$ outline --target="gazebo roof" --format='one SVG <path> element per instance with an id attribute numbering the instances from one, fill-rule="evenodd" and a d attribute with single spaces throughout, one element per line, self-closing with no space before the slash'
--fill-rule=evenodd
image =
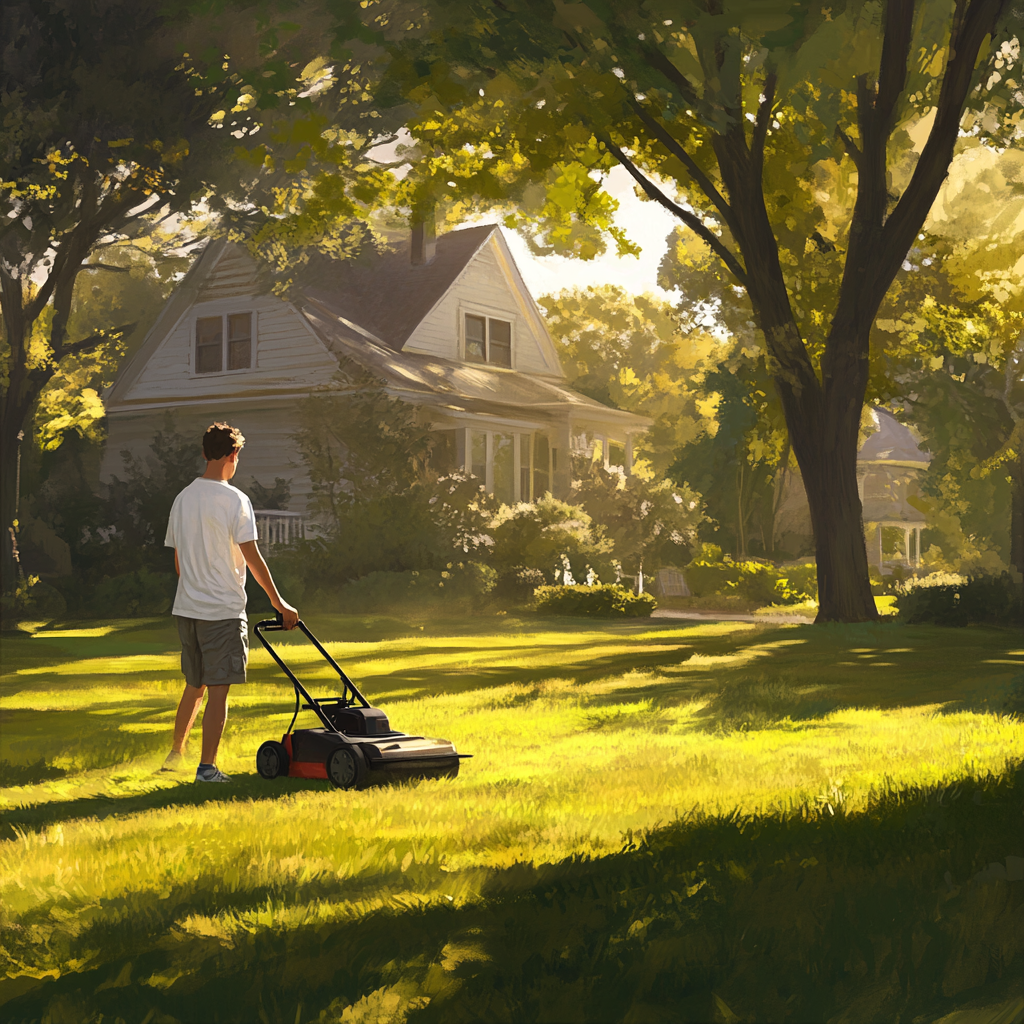
<path id="1" fill-rule="evenodd" d="M 920 448 L 910 429 L 899 421 L 893 414 L 883 409 L 873 407 L 870 413 L 878 429 L 867 438 L 858 454 L 858 463 L 862 464 L 868 463 L 900 466 L 925 469 L 929 464 L 933 456 Z"/>

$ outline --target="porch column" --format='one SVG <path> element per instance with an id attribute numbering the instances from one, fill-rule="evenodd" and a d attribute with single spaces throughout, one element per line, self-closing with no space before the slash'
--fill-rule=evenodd
<path id="1" fill-rule="evenodd" d="M 633 466 L 633 437 L 632 433 L 627 433 L 625 441 L 625 471 L 627 475 L 631 475 Z"/>
<path id="2" fill-rule="evenodd" d="M 564 421 L 554 424 L 552 431 L 552 465 L 551 488 L 553 496 L 563 500 L 568 499 L 572 481 L 571 448 L 571 420 L 567 417 Z"/>
<path id="3" fill-rule="evenodd" d="M 877 546 L 878 554 L 878 563 L 879 571 L 881 574 L 883 562 L 883 544 L 882 525 L 878 523 L 877 530 L 877 538 L 878 542 Z"/>
<path id="4" fill-rule="evenodd" d="M 908 566 L 912 564 L 910 549 L 911 527 L 904 527 L 905 550 L 906 558 Z"/>
<path id="5" fill-rule="evenodd" d="M 922 564 L 921 551 L 921 527 L 915 527 L 915 568 L 920 568 Z"/>

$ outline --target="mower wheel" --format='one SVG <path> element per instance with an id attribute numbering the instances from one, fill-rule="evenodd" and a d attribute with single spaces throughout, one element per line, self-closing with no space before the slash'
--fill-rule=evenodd
<path id="1" fill-rule="evenodd" d="M 346 745 L 335 749 L 326 760 L 326 768 L 327 776 L 334 786 L 341 789 L 360 789 L 365 783 L 368 771 L 363 753 L 356 747 Z"/>
<path id="2" fill-rule="evenodd" d="M 287 775 L 289 768 L 289 757 L 284 745 L 276 741 L 265 741 L 258 750 L 256 757 L 256 766 L 258 774 L 263 778 L 268 780 Z"/>

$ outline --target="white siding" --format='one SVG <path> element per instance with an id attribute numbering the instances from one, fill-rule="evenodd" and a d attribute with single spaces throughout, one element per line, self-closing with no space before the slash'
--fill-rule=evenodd
<path id="1" fill-rule="evenodd" d="M 223 420 L 239 428 L 246 439 L 233 484 L 247 491 L 253 477 L 265 486 L 272 486 L 276 476 L 292 481 L 290 511 L 305 512 L 310 492 L 309 480 L 291 435 L 299 428 L 294 400 L 266 401 L 251 400 L 244 403 L 227 403 L 223 406 L 179 407 L 170 415 L 174 431 L 195 437 L 197 455 L 201 456 L 202 434 L 214 420 Z M 101 467 L 101 479 L 107 483 L 113 475 L 125 479 L 125 471 L 121 451 L 128 450 L 155 469 L 151 446 L 155 432 L 168 426 L 168 413 L 161 411 L 119 412 L 108 417 L 108 438 Z"/>
<path id="2" fill-rule="evenodd" d="M 252 295 L 256 290 L 257 275 L 255 263 L 245 250 L 236 246 L 227 246 L 218 259 L 212 271 L 202 284 L 196 301 L 201 302 Z"/>
<path id="3" fill-rule="evenodd" d="M 481 248 L 445 296 L 415 330 L 403 349 L 453 360 L 462 358 L 461 347 L 462 317 L 468 312 L 509 320 L 513 325 L 513 368 L 525 372 L 556 374 L 560 372 L 557 362 L 548 351 L 551 345 L 530 297 L 514 285 L 517 276 L 495 233 Z"/>
<path id="4" fill-rule="evenodd" d="M 274 297 L 241 295 L 236 298 L 223 298 L 194 304 L 161 342 L 127 392 L 119 397 L 121 402 L 202 399 L 233 396 L 271 389 L 307 388 L 328 381 L 337 368 L 337 362 L 311 332 L 293 308 Z M 256 343 L 255 366 L 250 370 L 193 375 L 193 337 L 195 320 L 200 317 L 249 310 L 254 312 Z"/>

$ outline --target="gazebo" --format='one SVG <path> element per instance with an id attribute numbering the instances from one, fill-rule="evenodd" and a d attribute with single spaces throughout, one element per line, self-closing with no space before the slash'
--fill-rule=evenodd
<path id="1" fill-rule="evenodd" d="M 915 569 L 921 566 L 921 531 L 926 525 L 926 517 L 914 501 L 918 494 L 918 477 L 928 466 L 932 456 L 920 449 L 910 430 L 887 411 L 874 407 L 870 413 L 878 429 L 866 439 L 858 455 L 858 481 L 867 536 L 869 559 L 883 572 L 900 563 Z M 894 528 L 903 532 L 903 549 L 896 559 L 885 560 L 883 546 L 883 529 Z"/>

